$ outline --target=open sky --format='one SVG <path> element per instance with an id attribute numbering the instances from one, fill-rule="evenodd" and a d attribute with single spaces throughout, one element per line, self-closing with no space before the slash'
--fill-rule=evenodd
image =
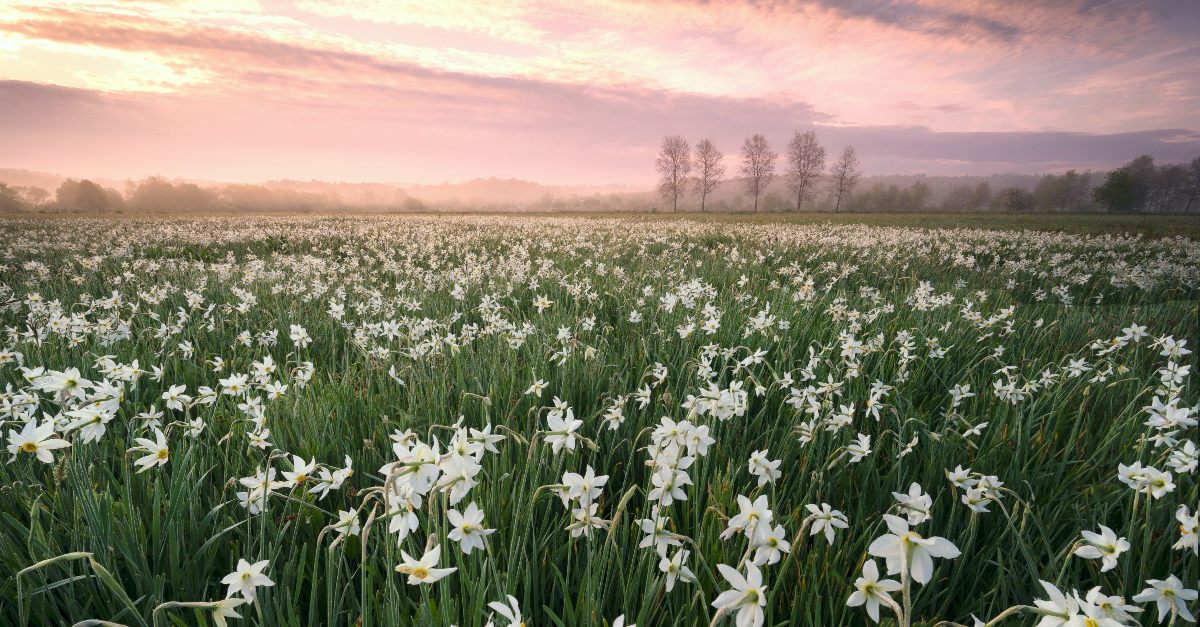
<path id="1" fill-rule="evenodd" d="M 152 174 L 229 181 L 301 178 L 334 180 L 428 182 L 495 176 L 559 183 L 651 183 L 657 142 L 665 133 L 712 139 L 734 165 L 742 138 L 761 131 L 779 150 L 793 131 L 813 128 L 832 154 L 855 144 L 867 174 L 979 174 L 1112 167 L 1143 153 L 1178 163 L 1200 154 L 1200 3 L 1194 0 L 778 0 L 470 0 L 385 0 L 0 1 L 0 166 L 112 178 Z"/>

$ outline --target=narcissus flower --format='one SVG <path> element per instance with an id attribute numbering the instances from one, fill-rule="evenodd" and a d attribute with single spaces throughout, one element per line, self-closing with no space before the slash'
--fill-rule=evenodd
<path id="1" fill-rule="evenodd" d="M 407 583 L 411 585 L 434 583 L 457 570 L 457 567 L 443 568 L 436 568 L 440 555 L 440 545 L 436 545 L 423 554 L 420 559 L 416 559 L 401 550 L 402 563 L 394 567 L 397 572 L 408 575 Z"/>
<path id="2" fill-rule="evenodd" d="M 885 534 L 872 542 L 867 551 L 872 555 L 884 558 L 887 564 L 887 574 L 895 574 L 909 571 L 914 581 L 924 584 L 931 579 L 933 568 L 932 557 L 952 559 L 960 555 L 958 548 L 950 541 L 942 537 L 925 538 L 910 529 L 908 523 L 904 519 L 891 515 L 884 515 L 885 521 L 891 533 Z"/>
<path id="3" fill-rule="evenodd" d="M 263 573 L 269 564 L 268 560 L 259 561 L 252 564 L 243 559 L 239 559 L 236 569 L 224 577 L 220 582 L 228 585 L 227 597 L 231 597 L 236 594 L 240 594 L 251 603 L 255 600 L 257 587 L 272 587 L 275 583 Z"/>
<path id="4" fill-rule="evenodd" d="M 51 463 L 55 460 L 51 451 L 71 446 L 68 441 L 54 437 L 54 424 L 51 419 L 39 424 L 33 419 L 26 423 L 21 431 L 9 430 L 9 443 L 7 447 L 14 461 L 19 454 L 34 454 L 40 462 Z"/>
<path id="5" fill-rule="evenodd" d="M 712 603 L 712 607 L 729 612 L 736 612 L 736 627 L 759 627 L 763 624 L 765 617 L 763 609 L 767 600 L 767 589 L 763 586 L 761 571 L 752 563 L 747 563 L 745 576 L 737 570 L 725 564 L 718 564 L 717 569 L 731 586 L 731 589 L 721 593 Z"/>

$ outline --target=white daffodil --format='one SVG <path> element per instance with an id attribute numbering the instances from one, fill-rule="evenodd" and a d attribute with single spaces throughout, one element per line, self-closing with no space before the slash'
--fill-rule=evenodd
<path id="1" fill-rule="evenodd" d="M 402 574 L 408 575 L 407 583 L 411 585 L 428 584 L 434 583 L 456 571 L 457 567 L 439 568 L 435 567 L 440 558 L 441 545 L 435 545 L 423 554 L 420 559 L 414 558 L 401 550 L 402 563 L 396 566 L 395 570 Z"/>
<path id="2" fill-rule="evenodd" d="M 914 581 L 924 584 L 931 579 L 933 568 L 932 558 L 954 559 L 960 555 L 958 548 L 949 540 L 937 536 L 926 538 L 911 530 L 905 520 L 892 515 L 883 515 L 890 532 L 874 540 L 867 549 L 872 556 L 885 558 L 888 574 L 910 573 Z"/>
<path id="3" fill-rule="evenodd" d="M 736 612 L 736 627 L 760 627 L 765 619 L 764 608 L 767 601 L 767 591 L 763 585 L 761 571 L 752 563 L 747 563 L 745 576 L 737 570 L 725 564 L 718 564 L 717 569 L 732 588 L 723 592 L 712 602 L 712 607 L 731 613 Z"/>
<path id="4" fill-rule="evenodd" d="M 40 462 L 51 463 L 55 460 L 52 451 L 68 447 L 70 443 L 65 440 L 55 437 L 54 424 L 53 420 L 47 420 L 40 424 L 35 420 L 31 419 L 24 426 L 20 432 L 10 430 L 8 436 L 9 442 L 7 448 L 14 461 L 19 455 L 28 454 L 34 455 Z"/>
<path id="5" fill-rule="evenodd" d="M 263 573 L 269 564 L 268 560 L 259 561 L 252 564 L 243 559 L 239 559 L 236 569 L 231 573 L 225 576 L 220 582 L 228 585 L 227 597 L 231 597 L 238 593 L 251 602 L 255 600 L 257 587 L 274 587 L 274 582 Z"/>
<path id="6" fill-rule="evenodd" d="M 1103 525 L 1099 525 L 1100 533 L 1085 531 L 1081 532 L 1086 544 L 1075 550 L 1074 554 L 1087 559 L 1102 559 L 1102 565 L 1101 572 L 1106 572 L 1116 567 L 1118 556 L 1130 548 L 1129 542 L 1124 538 L 1118 538 L 1113 530 Z"/>
<path id="7" fill-rule="evenodd" d="M 899 582 L 889 579 L 880 580 L 877 566 L 874 560 L 869 559 L 864 563 L 862 574 L 854 583 L 855 591 L 847 600 L 847 606 L 852 607 L 864 606 L 870 618 L 877 623 L 880 621 L 879 607 L 881 603 L 890 607 L 894 604 L 889 593 L 901 590 L 902 586 Z"/>

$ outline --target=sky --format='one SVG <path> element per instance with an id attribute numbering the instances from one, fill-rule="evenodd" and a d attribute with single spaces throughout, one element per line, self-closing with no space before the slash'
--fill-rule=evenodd
<path id="1" fill-rule="evenodd" d="M 0 1 L 0 166 L 118 179 L 149 175 L 246 182 L 285 178 L 353 181 L 436 182 L 495 176 L 558 184 L 652 184 L 657 143 L 668 133 L 713 140 L 734 172 L 742 139 L 762 132 L 778 152 L 796 130 L 814 130 L 832 156 L 853 144 L 866 174 L 978 175 L 1111 168 L 1146 152 L 1166 163 L 1200 157 L 1200 7 L 1196 0 L 598 0 L 394 0 Z"/>

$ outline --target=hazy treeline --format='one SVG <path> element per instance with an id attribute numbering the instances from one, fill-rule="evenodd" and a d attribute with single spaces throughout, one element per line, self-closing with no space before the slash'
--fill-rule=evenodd
<path id="1" fill-rule="evenodd" d="M 643 211 L 653 209 L 652 198 L 622 186 L 585 186 L 559 187 L 512 179 L 476 179 L 460 183 L 401 187 L 382 183 L 350 183 L 315 181 L 274 181 L 261 184 L 201 184 L 153 176 L 121 185 L 84 179 L 68 179 L 24 170 L 0 170 L 0 212 L 36 211 L 105 212 L 304 212 L 352 210 L 400 211 L 528 210 L 547 211 Z M 5 183 L 6 179 L 24 184 Z"/>
<path id="2" fill-rule="evenodd" d="M 53 192 L 39 186 L 14 186 L 0 183 L 0 211 L 42 210 L 47 211 L 115 212 L 187 212 L 248 211 L 262 212 L 320 211 L 346 207 L 344 201 L 330 195 L 264 185 L 234 184 L 203 186 L 191 182 L 171 181 L 163 177 L 153 176 L 127 183 L 123 192 L 88 179 L 64 179 Z M 405 197 L 397 200 L 402 205 Z"/>
<path id="3" fill-rule="evenodd" d="M 633 191 L 623 186 L 552 186 L 513 179 L 477 179 L 460 183 L 404 186 L 380 183 L 340 183 L 317 181 L 274 181 L 262 184 L 210 184 L 169 180 L 160 176 L 124 182 L 72 179 L 19 170 L 0 170 L 0 212 L 244 212 L 399 211 L 634 212 L 657 211 L 797 211 L 906 212 L 929 210 L 965 212 L 1002 211 L 1176 213 L 1200 214 L 1200 157 L 1187 164 L 1157 165 L 1151 156 L 1142 156 L 1109 172 L 1069 170 L 1061 174 L 1034 175 L 950 176 L 906 175 L 862 176 L 853 147 L 847 147 L 831 162 L 813 132 L 795 133 L 780 155 L 762 134 L 745 140 L 735 162 L 708 139 L 692 145 L 680 135 L 664 138 L 655 166 L 661 179 L 655 191 Z"/>
<path id="4" fill-rule="evenodd" d="M 827 164 L 827 153 L 813 131 L 795 132 L 780 155 L 763 135 L 757 133 L 743 141 L 736 176 L 726 179 L 725 154 L 708 139 L 702 139 L 692 148 L 686 138 L 678 135 L 664 136 L 654 165 L 659 177 L 657 189 L 667 211 L 698 210 L 910 212 L 935 209 L 946 211 L 1015 211 L 1200 213 L 1200 156 L 1187 165 L 1155 165 L 1152 156 L 1144 155 L 1119 168 L 1105 173 L 1069 170 L 1061 174 L 1049 174 L 995 187 L 987 179 L 936 189 L 927 181 L 943 182 L 953 177 L 920 177 L 906 185 L 876 180 L 864 186 L 854 146 L 846 146 L 837 159 Z"/>

